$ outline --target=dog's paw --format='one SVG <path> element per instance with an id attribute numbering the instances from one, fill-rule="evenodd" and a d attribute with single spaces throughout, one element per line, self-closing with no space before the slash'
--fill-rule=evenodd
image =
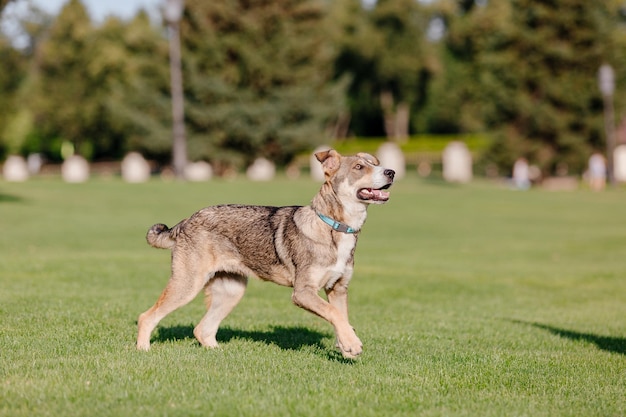
<path id="1" fill-rule="evenodd" d="M 215 334 L 209 335 L 204 335 L 202 334 L 202 330 L 199 326 L 194 329 L 194 335 L 198 341 L 201 345 L 202 346 L 206 348 L 218 348 L 219 346 L 216 339 Z"/>
<path id="2" fill-rule="evenodd" d="M 342 341 L 338 339 L 337 342 L 337 346 L 340 350 L 344 358 L 350 359 L 354 359 L 361 355 L 363 348 L 362 342 L 360 340 L 355 334 L 354 336 Z"/>
<path id="3" fill-rule="evenodd" d="M 137 350 L 140 351 L 149 351 L 150 349 L 150 343 L 143 343 L 137 342 L 136 347 Z"/>
<path id="4" fill-rule="evenodd" d="M 220 348 L 220 345 L 213 339 L 214 340 L 201 341 L 200 344 L 205 348 L 211 349 L 215 349 Z"/>

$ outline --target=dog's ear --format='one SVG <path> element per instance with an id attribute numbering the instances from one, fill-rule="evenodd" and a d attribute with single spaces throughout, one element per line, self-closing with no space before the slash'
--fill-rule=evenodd
<path id="1" fill-rule="evenodd" d="M 330 175 L 338 169 L 340 165 L 340 159 L 341 155 L 333 149 L 328 150 L 315 153 L 316 158 L 322 165 L 324 169 L 325 174 Z"/>
<path id="2" fill-rule="evenodd" d="M 378 166 L 380 163 L 378 159 L 372 155 L 365 153 L 358 153 L 357 156 L 364 159 L 373 165 Z"/>

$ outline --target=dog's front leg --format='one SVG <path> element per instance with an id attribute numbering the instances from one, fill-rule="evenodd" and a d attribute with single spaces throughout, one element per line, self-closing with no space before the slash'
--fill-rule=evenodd
<path id="1" fill-rule="evenodd" d="M 336 308 L 337 308 L 347 321 L 349 322 L 348 309 L 347 289 L 347 285 L 342 282 L 338 282 L 331 288 L 325 288 L 325 290 L 329 303 Z M 336 341 L 336 347 L 340 349 L 340 344 L 338 338 Z"/>
<path id="2" fill-rule="evenodd" d="M 330 304 L 338 309 L 343 315 L 347 321 L 349 321 L 348 310 L 348 291 L 347 284 L 342 281 L 338 281 L 331 289 L 326 288 L 325 290 L 328 300 Z"/>
<path id="3" fill-rule="evenodd" d="M 294 304 L 311 312 L 321 317 L 331 323 L 334 327 L 339 347 L 344 357 L 349 358 L 354 358 L 362 353 L 362 344 L 349 323 L 347 317 L 347 304 L 344 311 L 321 298 L 318 294 L 315 287 L 307 285 L 295 285 L 292 297 Z"/>

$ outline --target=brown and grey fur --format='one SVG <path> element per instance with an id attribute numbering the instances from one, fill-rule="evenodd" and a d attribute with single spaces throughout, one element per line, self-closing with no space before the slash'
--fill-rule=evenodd
<path id="1" fill-rule="evenodd" d="M 216 334 L 221 321 L 232 311 L 245 292 L 248 275 L 293 288 L 292 300 L 297 305 L 325 319 L 333 325 L 337 339 L 337 345 L 345 357 L 354 358 L 362 353 L 362 344 L 348 321 L 347 288 L 353 273 L 354 253 L 360 229 L 366 220 L 366 209 L 370 203 L 385 203 L 389 194 L 382 190 L 392 185 L 394 171 L 380 167 L 376 157 L 366 154 L 344 157 L 332 149 L 315 154 L 325 170 L 325 182 L 309 206 L 266 207 L 262 206 L 222 205 L 204 208 L 170 229 L 162 224 L 156 224 L 148 232 L 146 237 L 149 244 L 158 248 L 172 249 L 172 268 L 170 280 L 156 303 L 139 317 L 137 348 L 143 350 L 150 349 L 150 335 L 160 320 L 176 309 L 190 302 L 203 289 L 205 293 L 207 312 L 193 331 L 202 346 L 217 347 Z M 353 234 L 336 231 L 318 217 L 319 212 L 356 230 Z M 323 288 L 327 296 L 327 302 L 317 294 Z"/>

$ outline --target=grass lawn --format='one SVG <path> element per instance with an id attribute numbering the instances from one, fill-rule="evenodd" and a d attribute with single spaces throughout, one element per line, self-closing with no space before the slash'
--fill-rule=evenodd
<path id="1" fill-rule="evenodd" d="M 223 324 L 218 336 L 221 349 L 205 350 L 193 339 L 192 330 L 205 311 L 201 298 L 165 318 L 154 333 L 151 352 L 135 351 L 136 317 L 153 304 L 168 279 L 169 252 L 148 247 L 143 236 L 154 222 L 173 224 L 202 207 L 216 203 L 307 204 L 320 186 L 306 179 L 256 183 L 243 180 L 188 184 L 154 182 L 138 185 L 123 184 L 119 179 L 95 179 L 86 184 L 69 185 L 54 179 L 36 179 L 23 184 L 0 184 L 0 416 L 477 416 L 626 416 L 626 191 L 520 192 L 481 182 L 466 186 L 454 186 L 408 178 L 394 186 L 389 204 L 372 207 L 357 249 L 355 274 L 351 286 L 351 320 L 364 344 L 364 354 L 356 361 L 345 361 L 334 348 L 332 326 L 290 304 L 290 289 L 253 280 L 242 302 Z"/>

